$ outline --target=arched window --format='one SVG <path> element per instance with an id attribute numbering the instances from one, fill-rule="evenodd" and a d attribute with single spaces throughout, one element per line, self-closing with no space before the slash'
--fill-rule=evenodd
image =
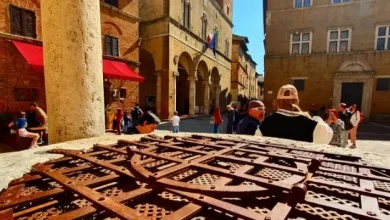
<path id="1" fill-rule="evenodd" d="M 191 22 L 190 23 L 191 16 L 190 18 L 191 12 L 191 5 L 189 1 L 187 0 L 182 0 L 182 17 L 183 15 L 182 21 L 182 25 L 189 29 L 190 29 L 190 24 Z"/>
<path id="2" fill-rule="evenodd" d="M 186 14 L 187 10 L 186 4 L 187 6 L 186 0 L 182 0 L 182 24 L 184 27 L 186 23 L 187 13 Z"/>
<path id="3" fill-rule="evenodd" d="M 187 8 L 187 19 L 186 17 L 187 22 L 185 26 L 189 29 L 190 29 L 191 19 L 191 5 L 188 1 Z"/>
<path id="4" fill-rule="evenodd" d="M 207 40 L 207 17 L 205 13 L 203 13 L 203 15 L 201 19 L 202 19 L 202 38 L 205 40 Z"/>

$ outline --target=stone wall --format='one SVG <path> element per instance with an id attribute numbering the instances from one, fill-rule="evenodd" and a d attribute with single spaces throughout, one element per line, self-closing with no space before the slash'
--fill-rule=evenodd
<path id="1" fill-rule="evenodd" d="M 38 90 L 38 99 L 36 100 L 41 107 L 46 111 L 46 99 L 43 73 L 38 73 L 33 71 L 10 40 L 17 40 L 40 45 L 42 44 L 41 13 L 40 0 L 0 0 L 0 103 L 0 112 L 8 111 L 13 114 L 20 110 L 26 110 L 31 101 L 20 102 L 13 99 L 12 92 L 14 87 L 21 88 L 32 88 Z M 104 35 L 116 36 L 119 40 L 119 58 L 125 60 L 135 72 L 139 72 L 139 32 L 138 28 L 139 24 L 139 0 L 120 0 L 118 8 L 113 7 L 101 1 L 100 9 L 101 11 L 102 44 L 104 53 Z M 37 39 L 35 40 L 10 34 L 10 23 L 9 6 L 12 5 L 29 10 L 34 11 L 36 16 L 36 27 Z M 111 80 L 111 89 L 126 88 L 127 94 L 123 104 L 118 101 L 112 101 L 108 107 L 114 110 L 123 107 L 127 110 L 139 101 L 139 87 L 140 83 L 120 80 Z M 7 104 L 6 94 L 11 95 Z M 8 104 L 8 110 L 6 109 Z"/>
<path id="2" fill-rule="evenodd" d="M 267 108 L 272 110 L 272 102 L 276 97 L 278 89 L 283 85 L 288 83 L 292 84 L 294 79 L 305 79 L 305 90 L 299 92 L 301 108 L 310 111 L 314 103 L 317 110 L 322 106 L 335 107 L 340 100 L 335 100 L 334 91 L 336 74 L 343 63 L 350 61 L 359 61 L 367 63 L 373 73 L 371 86 L 365 89 L 371 97 L 371 102 L 365 104 L 364 109 L 372 109 L 365 115 L 390 113 L 390 103 L 388 99 L 390 91 L 376 91 L 376 78 L 388 76 L 390 51 L 374 51 L 375 46 L 376 26 L 380 24 L 388 24 L 388 13 L 390 6 L 386 0 L 376 0 L 366 1 L 358 0 L 342 4 L 332 4 L 327 0 L 316 0 L 311 7 L 293 9 L 293 1 L 274 0 L 268 2 L 266 37 L 265 84 L 265 93 L 264 97 Z M 335 28 L 352 28 L 350 52 L 340 53 L 327 53 L 328 35 L 328 30 Z M 312 31 L 312 52 L 308 55 L 289 55 L 291 34 L 303 31 Z M 358 73 L 351 73 L 348 82 L 360 82 Z M 330 15 L 343 15 L 341 16 L 328 16 Z"/>

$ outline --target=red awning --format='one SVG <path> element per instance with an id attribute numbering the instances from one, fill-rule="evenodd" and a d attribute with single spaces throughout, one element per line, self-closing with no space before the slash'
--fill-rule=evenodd
<path id="1" fill-rule="evenodd" d="M 19 51 L 27 62 L 32 68 L 34 70 L 38 72 L 42 72 L 43 74 L 43 48 L 40 46 L 30 44 L 17 41 L 12 41 L 15 46 Z"/>
<path id="2" fill-rule="evenodd" d="M 136 73 L 131 69 L 125 63 L 111 60 L 103 59 L 103 73 L 104 77 L 118 79 L 134 81 L 143 82 L 144 78 Z"/>
<path id="3" fill-rule="evenodd" d="M 127 80 L 132 81 L 143 82 L 144 78 L 136 73 L 124 63 L 122 62 L 104 59 L 103 60 L 103 73 L 104 77 L 109 78 Z M 15 46 L 19 51 L 27 62 L 35 71 L 43 73 L 44 66 L 43 65 L 43 48 L 40 46 L 30 44 L 17 41 L 12 41 Z"/>

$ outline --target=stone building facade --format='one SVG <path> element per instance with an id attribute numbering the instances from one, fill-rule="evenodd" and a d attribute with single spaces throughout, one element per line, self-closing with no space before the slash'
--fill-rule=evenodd
<path id="1" fill-rule="evenodd" d="M 43 71 L 43 67 L 38 70 L 28 63 L 24 57 L 14 44 L 14 42 L 20 42 L 24 44 L 42 47 L 41 7 L 40 0 L 0 0 L 0 23 L 0 114 L 14 115 L 18 111 L 23 110 L 27 110 L 31 102 L 36 102 L 46 111 L 46 103 L 45 84 Z M 139 21 L 138 4 L 138 0 L 121 0 L 117 1 L 105 0 L 100 0 L 101 23 L 102 54 L 104 61 L 113 61 L 119 63 L 124 63 L 133 71 L 138 72 L 139 62 L 139 34 L 138 27 Z M 106 128 L 111 128 L 111 122 L 116 108 L 122 108 L 128 111 L 139 99 L 139 82 L 132 81 L 125 77 L 114 77 L 111 75 L 105 75 L 101 74 L 104 79 L 104 96 L 108 122 Z"/>
<path id="2" fill-rule="evenodd" d="M 248 102 L 248 100 L 254 99 L 258 99 L 258 81 L 256 77 L 256 65 L 257 65 L 249 54 L 247 45 L 249 42 L 248 38 L 244 36 L 233 35 L 232 50 L 232 75 L 231 86 L 232 100 L 240 102 L 243 104 Z"/>
<path id="3" fill-rule="evenodd" d="M 140 73 L 145 79 L 145 83 L 140 86 L 140 104 L 142 108 L 154 111 L 163 119 L 169 118 L 176 110 L 182 115 L 208 114 L 216 107 L 221 107 L 231 102 L 231 92 L 230 88 L 231 78 L 232 12 L 233 0 L 140 0 L 140 7 L 140 34 L 142 39 L 140 53 Z M 213 35 L 217 36 L 216 51 L 215 56 L 212 49 L 205 47 L 208 37 L 212 40 Z"/>
<path id="4" fill-rule="evenodd" d="M 272 103 L 275 98 L 278 90 L 283 84 L 295 84 L 299 91 L 300 103 L 303 110 L 317 110 L 321 107 L 335 107 L 341 102 L 358 105 L 367 118 L 378 115 L 390 113 L 390 92 L 389 88 L 390 48 L 390 21 L 388 15 L 390 4 L 385 0 L 343 0 L 339 1 L 323 0 L 304 1 L 300 0 L 282 1 L 264 0 L 264 20 L 266 36 L 265 41 L 266 54 L 265 59 L 265 102 L 268 109 L 272 109 Z"/>

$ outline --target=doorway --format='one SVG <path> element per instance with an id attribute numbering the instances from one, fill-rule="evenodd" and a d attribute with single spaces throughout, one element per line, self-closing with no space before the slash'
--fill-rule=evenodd
<path id="1" fill-rule="evenodd" d="M 352 83 L 342 83 L 341 102 L 341 103 L 345 103 L 348 105 L 346 106 L 351 106 L 352 104 L 356 104 L 358 107 L 358 109 L 361 109 L 363 93 L 363 87 L 364 83 L 362 82 L 354 82 Z"/>

